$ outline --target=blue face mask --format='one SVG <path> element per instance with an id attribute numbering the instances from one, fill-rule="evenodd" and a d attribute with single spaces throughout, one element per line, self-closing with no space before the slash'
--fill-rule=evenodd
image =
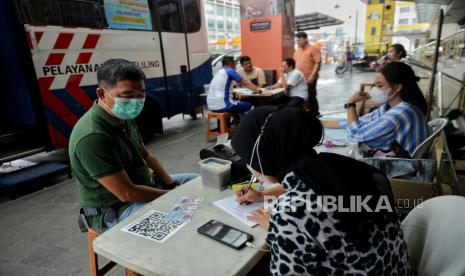
<path id="1" fill-rule="evenodd" d="M 114 97 L 110 95 L 110 93 L 105 90 L 108 94 L 109 96 L 113 98 L 115 103 L 114 104 L 113 108 L 111 110 L 119 119 L 126 120 L 130 120 L 136 118 L 141 112 L 143 108 L 145 100 L 145 96 L 144 98 L 128 98 Z"/>

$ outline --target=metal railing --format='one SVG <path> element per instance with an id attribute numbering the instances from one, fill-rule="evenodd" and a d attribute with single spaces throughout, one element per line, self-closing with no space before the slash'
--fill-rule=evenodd
<path id="1" fill-rule="evenodd" d="M 452 63 L 465 62 L 465 29 L 462 29 L 451 35 L 445 37 L 441 39 L 440 43 L 439 54 L 439 63 L 445 66 L 449 65 Z M 432 41 L 410 52 L 407 57 L 407 61 L 410 63 L 414 63 L 423 67 L 429 68 L 431 70 L 433 66 L 434 52 L 435 45 L 436 41 Z"/>
<path id="2" fill-rule="evenodd" d="M 465 80 L 459 78 L 448 73 L 448 69 L 453 69 L 458 63 L 465 64 L 465 29 L 461 29 L 455 33 L 441 39 L 438 56 L 438 72 L 431 102 L 433 117 L 443 117 L 450 109 L 457 108 L 461 108 L 464 96 L 464 92 Z M 436 40 L 425 45 L 410 52 L 406 58 L 406 62 L 411 65 L 415 72 L 421 79 L 419 83 L 420 88 L 425 92 L 425 96 L 429 99 L 428 88 L 428 83 L 432 77 Z"/>

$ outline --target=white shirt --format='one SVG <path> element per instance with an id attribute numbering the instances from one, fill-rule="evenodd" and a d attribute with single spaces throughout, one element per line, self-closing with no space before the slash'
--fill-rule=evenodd
<path id="1" fill-rule="evenodd" d="M 299 97 L 305 100 L 309 99 L 308 98 L 308 87 L 304 76 L 302 72 L 297 69 L 295 69 L 285 74 L 284 73 L 284 77 L 287 81 L 287 84 L 293 87 L 289 90 L 289 96 L 292 97 Z M 281 79 L 279 79 L 278 83 L 282 83 Z"/>
<path id="2" fill-rule="evenodd" d="M 237 72 L 230 68 L 224 67 L 217 72 L 213 78 L 210 84 L 209 91 L 207 97 L 207 103 L 208 109 L 212 111 L 221 110 L 231 107 L 233 105 L 233 101 L 230 98 L 231 83 L 233 80 L 237 82 L 241 82 L 242 78 Z"/>

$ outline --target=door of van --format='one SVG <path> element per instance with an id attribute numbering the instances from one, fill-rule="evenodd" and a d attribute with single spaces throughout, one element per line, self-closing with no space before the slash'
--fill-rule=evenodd
<path id="1" fill-rule="evenodd" d="M 158 27 L 160 31 L 162 52 L 165 61 L 167 86 L 167 112 L 169 117 L 180 113 L 188 113 L 192 108 L 191 99 L 192 95 L 191 86 L 190 69 L 187 34 L 186 33 L 186 24 L 184 12 L 183 0 L 162 0 L 160 1 L 155 1 L 156 5 Z"/>

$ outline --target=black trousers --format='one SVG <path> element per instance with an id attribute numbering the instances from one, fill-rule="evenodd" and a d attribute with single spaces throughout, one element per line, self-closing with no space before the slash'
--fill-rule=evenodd
<path id="1" fill-rule="evenodd" d="M 303 98 L 299 97 L 289 97 L 288 102 L 287 100 L 286 106 L 290 107 L 294 107 L 298 108 L 302 107 L 302 106 L 304 102 Z"/>
<path id="2" fill-rule="evenodd" d="M 286 95 L 273 100 L 268 103 L 270 105 L 282 105 L 288 107 L 294 107 L 298 108 L 302 107 L 303 103 L 304 103 L 304 99 L 300 97 L 290 97 Z"/>
<path id="3" fill-rule="evenodd" d="M 307 83 L 308 89 L 308 101 L 310 106 L 310 110 L 316 114 L 319 114 L 319 106 L 317 98 L 317 92 L 316 88 L 317 84 L 317 81 L 313 82 L 315 83 Z"/>

